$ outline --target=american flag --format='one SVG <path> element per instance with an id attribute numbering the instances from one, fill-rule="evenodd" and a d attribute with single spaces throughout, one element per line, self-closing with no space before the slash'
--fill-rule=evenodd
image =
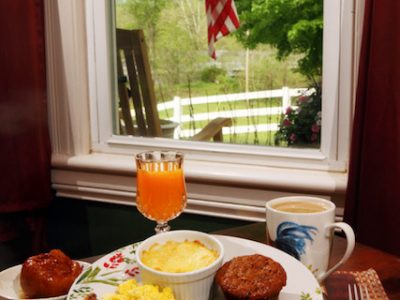
<path id="1" fill-rule="evenodd" d="M 234 31 L 239 27 L 239 20 L 234 2 L 233 0 L 206 0 L 206 11 L 208 26 L 208 41 L 209 55 L 214 59 L 216 59 L 216 55 L 214 45 L 216 41 Z"/>

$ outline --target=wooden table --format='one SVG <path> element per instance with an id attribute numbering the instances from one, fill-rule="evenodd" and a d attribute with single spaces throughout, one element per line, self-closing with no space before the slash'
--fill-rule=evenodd
<path id="1" fill-rule="evenodd" d="M 347 262 L 338 269 L 344 271 L 364 271 L 372 267 L 377 273 L 390 300 L 400 299 L 400 258 L 376 249 L 357 243 L 356 242 L 355 250 Z M 266 244 L 266 223 L 255 223 L 248 225 L 215 232 L 217 234 L 229 235 L 252 240 Z M 331 261 L 336 262 L 339 260 L 345 251 L 346 245 L 345 239 L 341 237 L 335 237 L 334 240 L 332 251 Z"/>

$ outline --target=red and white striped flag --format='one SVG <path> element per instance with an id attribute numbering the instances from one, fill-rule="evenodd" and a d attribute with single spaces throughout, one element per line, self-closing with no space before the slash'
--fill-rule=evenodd
<path id="1" fill-rule="evenodd" d="M 216 59 L 216 55 L 214 45 L 216 41 L 234 31 L 238 28 L 240 24 L 235 5 L 233 0 L 206 0 L 206 11 L 208 26 L 208 41 L 209 55 L 214 59 Z"/>

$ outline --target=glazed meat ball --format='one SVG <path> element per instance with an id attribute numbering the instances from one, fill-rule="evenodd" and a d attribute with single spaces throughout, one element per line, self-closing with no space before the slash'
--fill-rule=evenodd
<path id="1" fill-rule="evenodd" d="M 82 266 L 78 263 L 73 261 L 60 250 L 56 249 L 49 252 L 30 257 L 23 264 L 20 277 L 20 283 L 25 296 L 29 298 L 38 298 L 53 297 L 67 294 L 72 284 L 76 278 L 82 271 Z"/>

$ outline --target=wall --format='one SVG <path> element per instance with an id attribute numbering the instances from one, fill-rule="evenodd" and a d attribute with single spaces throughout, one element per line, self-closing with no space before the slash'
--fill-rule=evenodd
<path id="1" fill-rule="evenodd" d="M 140 241 L 153 234 L 155 223 L 143 217 L 134 206 L 119 205 L 65 198 L 55 197 L 46 213 L 47 217 L 47 249 L 59 248 L 71 257 L 76 259 L 104 254 L 131 243 Z M 250 222 L 188 214 L 184 214 L 169 223 L 174 230 L 182 229 L 208 232 L 249 224 Z M 0 243 L 0 270 L 21 263 L 31 255 L 30 248 L 32 236 L 27 232 L 17 239 L 4 243 Z"/>
<path id="2" fill-rule="evenodd" d="M 56 198 L 49 210 L 48 230 L 49 244 L 49 248 L 59 248 L 63 250 L 72 257 L 79 258 L 107 253 L 118 248 L 134 242 L 140 241 L 153 234 L 155 223 L 146 219 L 137 211 L 136 207 L 130 206 L 110 204 L 65 198 Z M 250 222 L 227 219 L 201 216 L 197 215 L 184 213 L 175 220 L 170 222 L 172 229 L 183 229 L 196 230 L 208 232 L 248 224 Z"/>

